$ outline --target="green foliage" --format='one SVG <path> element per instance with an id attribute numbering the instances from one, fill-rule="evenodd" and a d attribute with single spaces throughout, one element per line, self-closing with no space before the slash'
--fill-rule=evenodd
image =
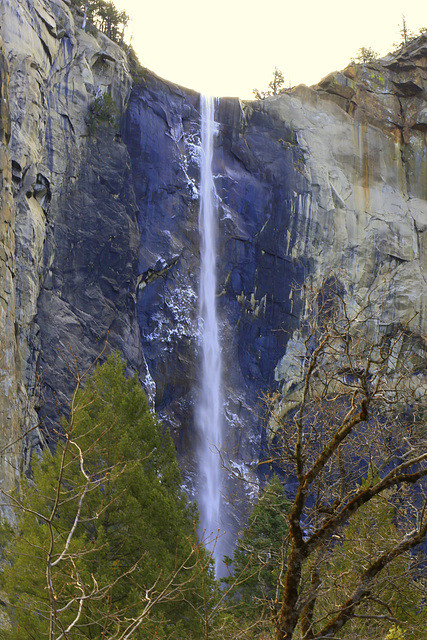
<path id="1" fill-rule="evenodd" d="M 93 7 L 92 14 L 92 18 L 96 26 L 113 41 L 118 43 L 123 40 L 124 35 L 124 31 L 129 19 L 125 11 L 118 11 L 112 1 L 96 0 L 96 2 L 92 2 Z"/>
<path id="2" fill-rule="evenodd" d="M 284 79 L 283 72 L 275 66 L 272 79 L 269 83 L 267 91 L 259 91 L 258 89 L 254 89 L 253 92 L 254 95 L 257 100 L 262 100 L 270 96 L 274 96 L 279 94 L 283 92 Z"/>
<path id="3" fill-rule="evenodd" d="M 87 120 L 88 127 L 91 134 L 95 132 L 97 122 L 103 122 L 113 127 L 117 127 L 119 122 L 119 112 L 110 94 L 105 93 L 96 97 L 89 107 L 89 110 Z"/>
<path id="4" fill-rule="evenodd" d="M 356 57 L 351 60 L 354 62 L 364 64 L 375 60 L 380 56 L 375 50 L 370 47 L 359 47 Z"/>
<path id="5" fill-rule="evenodd" d="M 348 602 L 366 570 L 383 554 L 394 547 L 402 538 L 402 532 L 397 523 L 398 516 L 394 504 L 399 501 L 398 495 L 390 492 L 374 498 L 358 509 L 347 525 L 337 532 L 328 549 L 324 549 L 305 570 L 302 580 L 316 587 L 316 600 L 313 619 L 321 622 L 312 626 L 313 634 L 320 633 L 324 620 L 332 610 L 337 612 L 342 602 Z M 427 619 L 427 611 L 424 600 L 425 584 L 420 580 L 416 567 L 417 558 L 408 552 L 395 558 L 387 567 L 358 607 L 356 616 L 351 617 L 338 636 L 343 639 L 354 640 L 372 638 L 376 640 L 391 639 L 419 640 L 419 629 L 425 626 Z M 362 483 L 361 488 L 367 489 L 372 485 L 370 476 Z"/>
<path id="6" fill-rule="evenodd" d="M 134 84 L 143 84 L 146 70 L 141 64 L 135 51 L 132 46 L 129 46 L 127 51 L 130 71 Z"/>
<path id="7" fill-rule="evenodd" d="M 322 616 L 335 609 L 346 598 L 350 597 L 364 571 L 382 554 L 393 547 L 402 537 L 402 532 L 398 527 L 396 521 L 396 511 L 392 503 L 398 499 L 396 495 L 389 494 L 375 497 L 358 510 L 340 535 L 336 537 L 337 542 L 320 561 L 317 568 L 320 578 L 315 617 L 322 620 Z M 367 599 L 363 600 L 357 611 L 357 616 L 349 620 L 340 637 L 350 640 L 367 637 L 378 638 L 401 638 L 407 640 L 419 640 L 419 629 L 425 626 L 427 619 L 427 612 L 423 603 L 425 588 L 416 578 L 416 573 L 412 570 L 417 559 L 408 553 L 398 557 L 389 564 L 382 577 L 376 583 Z M 393 619 L 401 623 L 404 633 L 391 623 Z M 362 486 L 366 488 L 370 485 L 368 478 Z M 390 615 L 384 615 L 385 609 Z"/>
<path id="8" fill-rule="evenodd" d="M 404 635 L 402 631 L 399 627 L 395 626 L 393 626 L 388 633 L 384 639 L 385 640 L 404 640 Z"/>
<path id="9" fill-rule="evenodd" d="M 117 43 L 123 42 L 124 32 L 126 25 L 128 24 L 129 18 L 125 11 L 119 11 L 115 6 L 113 2 L 104 0 L 72 0 L 72 8 L 77 11 L 86 16 L 87 23 L 94 26 L 106 35 L 112 40 Z"/>
<path id="10" fill-rule="evenodd" d="M 34 460 L 34 479 L 24 483 L 20 494 L 12 497 L 17 509 L 16 531 L 6 550 L 7 561 L 0 585 L 10 601 L 11 629 L 2 632 L 4 640 L 125 637 L 124 632 L 130 629 L 132 639 L 159 638 L 190 638 L 200 633 L 201 624 L 195 612 L 203 585 L 212 583 L 206 554 L 197 544 L 194 532 L 198 514 L 188 503 L 180 487 L 181 481 L 173 444 L 152 413 L 136 376 L 132 379 L 125 377 L 125 362 L 118 356 L 111 356 L 87 381 L 83 391 L 78 391 L 73 398 L 69 420 L 65 422 L 54 454 L 47 451 L 39 462 Z M 69 626 L 72 630 L 69 635 L 61 635 Z"/>
<path id="11" fill-rule="evenodd" d="M 233 575 L 223 581 L 230 586 L 228 618 L 222 618 L 227 631 L 248 628 L 249 632 L 244 638 L 267 638 L 280 604 L 283 579 L 287 561 L 288 518 L 291 506 L 277 477 L 273 477 L 255 506 L 236 548 L 232 559 L 226 557 L 227 565 L 232 563 Z M 302 580 L 317 589 L 312 631 L 314 635 L 322 628 L 324 618 L 338 607 L 355 589 L 363 573 L 375 559 L 402 539 L 402 532 L 396 521 L 397 517 L 393 503 L 399 496 L 389 494 L 376 497 L 359 509 L 347 524 L 336 534 L 330 547 L 315 557 L 312 563 L 304 568 Z M 408 640 L 419 640 L 419 630 L 427 624 L 427 610 L 425 604 L 425 581 L 419 577 L 416 568 L 416 558 L 409 553 L 398 557 L 387 566 L 381 579 L 377 581 L 368 598 L 358 607 L 356 616 L 350 619 L 339 635 L 341 639 L 356 640 L 362 638 Z M 295 634 L 299 639 L 303 635 L 300 628 Z M 362 486 L 369 487 L 368 478 Z"/>
<path id="12" fill-rule="evenodd" d="M 283 570 L 286 563 L 286 544 L 288 529 L 288 516 L 291 503 L 286 499 L 284 490 L 277 476 L 273 476 L 262 492 L 250 515 L 242 536 L 238 541 L 231 561 L 228 557 L 227 562 L 232 563 L 233 571 L 233 576 L 224 581 L 229 584 L 234 584 L 231 597 L 234 602 L 234 611 L 237 616 L 242 615 L 247 619 L 263 621 L 269 620 L 271 611 L 276 608 L 280 590 L 280 582 Z"/>
<path id="13" fill-rule="evenodd" d="M 407 45 L 417 37 L 417 36 L 408 26 L 406 18 L 402 13 L 402 20 L 399 26 L 399 33 L 401 40 L 393 45 L 395 48 L 399 49 Z M 424 32 L 420 28 L 420 33 Z"/>

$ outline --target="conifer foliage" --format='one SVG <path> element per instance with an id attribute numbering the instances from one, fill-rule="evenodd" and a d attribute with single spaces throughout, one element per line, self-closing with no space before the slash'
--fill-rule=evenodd
<path id="1" fill-rule="evenodd" d="M 33 460 L 34 476 L 12 500 L 16 508 L 17 524 L 9 529 L 11 540 L 6 550 L 1 585 L 10 602 L 11 626 L 2 636 L 7 640 L 81 638 L 101 639 L 190 638 L 199 629 L 195 614 L 200 578 L 209 575 L 209 560 L 195 540 L 194 527 L 197 515 L 182 493 L 180 475 L 171 438 L 164 432 L 150 409 L 136 376 L 132 379 L 125 376 L 125 362 L 118 356 L 112 356 L 87 379 L 84 390 L 77 389 L 72 399 L 69 419 L 63 423 L 54 454 L 46 451 L 41 461 Z"/>
<path id="2" fill-rule="evenodd" d="M 271 614 L 275 611 L 280 595 L 281 581 L 286 563 L 287 548 L 288 516 L 291 504 L 285 495 L 284 489 L 277 476 L 273 476 L 263 490 L 248 519 L 247 525 L 237 543 L 232 560 L 228 557 L 227 562 L 232 562 L 233 577 L 226 581 L 233 585 L 230 600 L 234 602 L 234 611 L 237 616 L 242 615 L 245 620 L 250 620 L 256 623 L 252 628 L 253 635 L 258 630 L 262 631 L 269 625 Z"/>
<path id="3" fill-rule="evenodd" d="M 78 10 L 84 14 L 83 24 L 85 29 L 87 21 L 106 35 L 112 40 L 117 43 L 123 41 L 125 28 L 129 21 L 129 17 L 125 11 L 119 11 L 112 1 L 100 0 L 72 0 L 72 7 L 76 10 Z"/>
<path id="4" fill-rule="evenodd" d="M 263 100 L 268 97 L 278 95 L 283 92 L 283 86 L 285 82 L 283 72 L 279 69 L 276 66 L 272 74 L 273 75 L 272 80 L 269 82 L 267 91 L 261 91 L 255 88 L 253 91 L 256 100 Z"/>

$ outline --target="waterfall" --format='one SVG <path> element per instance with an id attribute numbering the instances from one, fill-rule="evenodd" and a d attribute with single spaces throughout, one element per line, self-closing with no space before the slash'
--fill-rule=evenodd
<path id="1" fill-rule="evenodd" d="M 197 425 L 200 442 L 198 454 L 199 458 L 199 502 L 201 531 L 214 542 L 207 546 L 213 551 L 217 573 L 222 564 L 221 549 L 222 545 L 221 536 L 215 543 L 214 539 L 221 528 L 222 474 L 220 451 L 222 435 L 223 407 L 221 391 L 221 359 L 216 306 L 216 247 L 217 225 L 217 202 L 212 171 L 213 148 L 216 125 L 214 118 L 214 99 L 201 95 L 201 165 L 199 223 L 201 271 L 200 278 L 199 305 L 199 314 L 202 330 L 202 359 L 201 388 L 197 414 Z"/>

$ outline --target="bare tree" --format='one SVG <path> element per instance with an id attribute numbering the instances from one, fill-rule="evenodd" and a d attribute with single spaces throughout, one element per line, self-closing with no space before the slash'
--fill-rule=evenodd
<path id="1" fill-rule="evenodd" d="M 4 631 L 5 638 L 30 637 L 31 633 L 54 640 L 70 640 L 75 637 L 105 638 L 111 640 L 153 637 L 164 631 L 165 607 L 173 607 L 173 613 L 167 623 L 171 630 L 180 622 L 180 615 L 193 618 L 192 637 L 207 640 L 236 640 L 240 638 L 253 638 L 260 621 L 235 615 L 235 604 L 231 596 L 258 568 L 248 572 L 245 566 L 222 587 L 214 580 L 212 555 L 219 535 L 197 537 L 195 520 L 193 533 L 184 540 L 176 539 L 175 562 L 166 569 L 159 564 L 158 574 L 148 583 L 142 576 L 149 551 L 142 544 L 138 549 L 139 557 L 132 556 L 131 543 L 117 536 L 112 546 L 123 546 L 114 560 L 118 570 L 111 572 L 109 555 L 111 543 L 107 530 L 100 535 L 98 522 L 107 520 L 117 508 L 121 515 L 116 525 L 124 528 L 127 516 L 120 501 L 128 485 L 119 482 L 121 478 L 137 473 L 141 462 L 156 465 L 154 452 L 149 449 L 144 458 L 130 459 L 108 455 L 107 444 L 117 447 L 116 436 L 125 435 L 123 425 L 117 433 L 116 424 L 120 417 L 109 409 L 106 416 L 98 411 L 102 386 L 89 384 L 94 364 L 83 371 L 73 353 L 70 359 L 62 357 L 76 385 L 69 404 L 68 420 L 61 419 L 54 435 L 57 445 L 53 453 L 46 449 L 41 461 L 34 465 L 34 478 L 29 481 L 22 479 L 22 490 L 7 492 L 0 489 L 6 503 L 15 510 L 16 525 L 3 523 L 0 533 L 5 531 L 11 541 L 4 551 L 5 567 L 0 579 L 2 595 L 8 602 L 12 626 Z M 123 595 L 127 590 L 138 591 L 138 602 L 128 602 Z M 112 388 L 107 386 L 108 392 L 100 404 L 108 405 Z M 141 519 L 138 526 L 143 530 L 146 523 Z M 268 616 L 262 625 L 268 628 Z M 117 605 L 117 590 L 121 596 Z"/>
<path id="2" fill-rule="evenodd" d="M 286 365 L 294 377 L 281 392 L 270 398 L 271 417 L 269 421 L 271 457 L 267 462 L 286 478 L 288 487 L 293 487 L 293 501 L 289 516 L 289 551 L 280 572 L 279 597 L 272 614 L 276 640 L 350 638 L 383 638 L 393 626 L 402 629 L 402 638 L 408 637 L 411 621 L 418 624 L 425 613 L 424 599 L 413 595 L 422 592 L 417 550 L 424 541 L 427 533 L 427 499 L 424 479 L 427 474 L 425 346 L 424 340 L 411 334 L 409 326 L 395 326 L 378 333 L 373 301 L 368 299 L 362 308 L 342 292 L 336 282 L 326 282 L 309 297 L 306 327 L 289 341 Z M 408 607 L 401 593 L 405 589 L 412 593 Z M 364 521 L 371 521 L 371 527 L 362 534 Z"/>

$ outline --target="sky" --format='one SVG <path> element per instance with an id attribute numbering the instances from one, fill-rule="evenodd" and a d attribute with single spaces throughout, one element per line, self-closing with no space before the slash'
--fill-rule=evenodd
<path id="1" fill-rule="evenodd" d="M 114 4 L 127 12 L 131 19 L 127 32 L 142 64 L 163 78 L 197 91 L 216 96 L 237 96 L 244 99 L 253 98 L 252 89 L 266 90 L 275 66 L 283 72 L 286 86 L 301 84 L 312 85 L 332 71 L 343 69 L 362 46 L 371 47 L 382 56 L 386 55 L 401 38 L 399 32 L 403 12 L 408 26 L 414 33 L 427 25 L 427 2 L 423 0 L 358 0 L 354 3 L 343 0 L 212 0 L 114 0 Z"/>

